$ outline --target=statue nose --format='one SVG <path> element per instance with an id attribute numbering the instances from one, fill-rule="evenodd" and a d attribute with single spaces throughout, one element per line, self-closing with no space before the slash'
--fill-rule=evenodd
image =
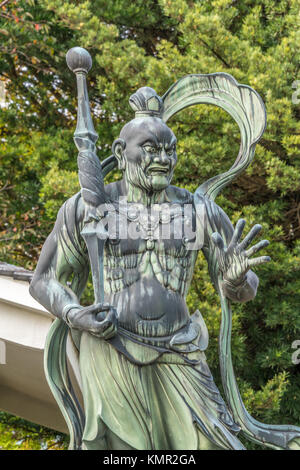
<path id="1" fill-rule="evenodd" d="M 162 149 L 159 154 L 160 155 L 155 156 L 154 161 L 156 163 L 158 163 L 164 165 L 168 165 L 170 160 L 164 149 Z"/>

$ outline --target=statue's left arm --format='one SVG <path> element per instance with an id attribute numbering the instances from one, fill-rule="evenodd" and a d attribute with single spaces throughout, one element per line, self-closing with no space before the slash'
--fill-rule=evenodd
<path id="1" fill-rule="evenodd" d="M 245 302 L 251 300 L 255 297 L 259 281 L 257 275 L 249 268 L 270 261 L 270 256 L 251 257 L 256 253 L 270 243 L 265 239 L 248 248 L 255 237 L 261 230 L 261 226 L 257 223 L 245 237 L 241 242 L 242 233 L 245 225 L 243 218 L 239 220 L 234 228 L 227 215 L 218 205 L 213 202 L 208 200 L 204 200 L 203 220 L 204 234 L 204 242 L 202 250 L 206 258 L 209 260 L 210 269 L 217 268 L 222 275 L 221 287 L 226 297 L 233 301 L 240 302 Z M 212 257 L 215 262 L 211 262 Z"/>

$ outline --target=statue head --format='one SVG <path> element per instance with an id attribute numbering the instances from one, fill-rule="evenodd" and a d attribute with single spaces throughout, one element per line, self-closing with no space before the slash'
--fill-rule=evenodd
<path id="1" fill-rule="evenodd" d="M 123 171 L 124 178 L 129 183 L 145 191 L 150 192 L 160 191 L 166 188 L 170 184 L 177 159 L 176 152 L 176 138 L 173 132 L 164 122 L 161 118 L 163 107 L 163 101 L 152 88 L 147 87 L 143 87 L 130 97 L 129 102 L 135 113 L 135 118 L 126 124 L 122 129 L 119 138 L 114 141 L 112 148 L 113 153 L 117 159 L 119 168 Z"/>

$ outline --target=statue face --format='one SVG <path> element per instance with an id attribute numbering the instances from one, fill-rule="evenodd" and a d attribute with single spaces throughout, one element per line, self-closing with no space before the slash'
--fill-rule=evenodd
<path id="1" fill-rule="evenodd" d="M 159 191 L 166 188 L 170 184 L 177 159 L 176 150 L 176 139 L 174 134 L 161 119 L 154 117 L 148 117 L 144 118 L 136 118 L 125 125 L 121 132 L 120 137 L 114 144 L 114 152 L 119 161 L 119 165 L 124 171 L 124 178 L 133 185 L 138 187 L 148 192 Z"/>

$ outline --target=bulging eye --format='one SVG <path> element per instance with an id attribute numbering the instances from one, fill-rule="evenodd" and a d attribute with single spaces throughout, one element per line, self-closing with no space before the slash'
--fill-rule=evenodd
<path id="1" fill-rule="evenodd" d="M 153 146 L 147 145 L 145 146 L 144 147 L 144 148 L 147 152 L 152 153 L 156 153 L 157 151 L 157 149 Z"/>
<path id="2" fill-rule="evenodd" d="M 166 154 L 169 156 L 172 156 L 175 150 L 175 147 L 171 147 L 173 148 L 170 148 L 166 150 Z"/>

